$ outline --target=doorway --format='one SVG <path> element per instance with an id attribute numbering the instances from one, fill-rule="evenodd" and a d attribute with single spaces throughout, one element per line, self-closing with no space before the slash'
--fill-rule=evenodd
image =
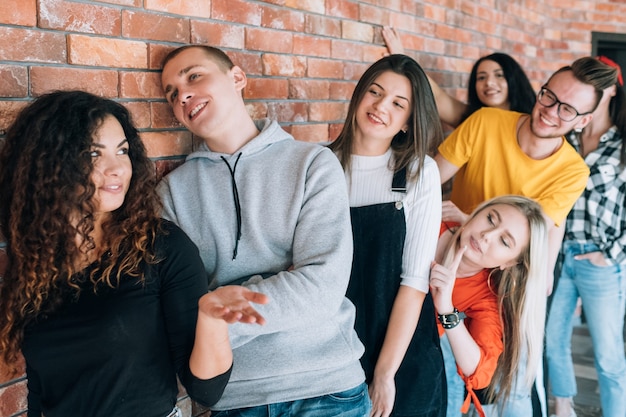
<path id="1" fill-rule="evenodd" d="M 604 55 L 619 64 L 622 70 L 622 77 L 626 77 L 626 34 L 597 32 L 592 32 L 592 56 Z M 626 92 L 626 86 L 623 86 L 624 91 Z"/>

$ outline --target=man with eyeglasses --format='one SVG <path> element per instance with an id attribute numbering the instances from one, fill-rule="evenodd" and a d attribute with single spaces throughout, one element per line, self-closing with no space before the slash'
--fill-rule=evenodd
<path id="1" fill-rule="evenodd" d="M 554 267 L 563 236 L 563 227 L 566 216 L 584 189 L 589 175 L 589 169 L 573 147 L 566 142 L 564 135 L 573 130 L 583 129 L 591 120 L 592 115 L 602 96 L 602 91 L 593 87 L 594 63 L 590 61 L 588 65 L 575 67 L 585 69 L 574 71 L 572 66 L 565 66 L 554 73 L 538 93 L 537 100 L 531 114 L 526 114 L 485 107 L 472 114 L 440 145 L 435 159 L 440 170 L 442 184 L 455 176 L 449 202 L 444 202 L 443 220 L 463 222 L 465 217 L 481 202 L 500 195 L 517 194 L 535 199 L 542 206 L 549 229 L 549 248 L 546 282 L 548 294 L 552 291 Z M 519 381 L 500 416 L 508 417 L 533 415 L 529 388 L 523 382 L 524 372 L 536 372 L 540 381 L 541 367 L 536 357 L 534 363 L 527 363 L 525 358 L 520 363 Z M 545 395 L 543 407 L 545 412 Z"/>

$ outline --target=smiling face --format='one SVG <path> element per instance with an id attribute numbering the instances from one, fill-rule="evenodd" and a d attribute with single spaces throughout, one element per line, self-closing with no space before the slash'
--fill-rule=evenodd
<path id="1" fill-rule="evenodd" d="M 505 204 L 496 204 L 485 208 L 478 213 L 465 224 L 460 235 L 460 247 L 467 246 L 467 249 L 463 256 L 463 262 L 478 269 L 497 267 L 503 269 L 517 263 L 522 251 L 526 249 L 529 244 L 530 235 L 528 219 L 516 208 Z"/>
<path id="2" fill-rule="evenodd" d="M 109 213 L 116 210 L 122 206 L 127 192 L 129 188 L 132 175 L 132 164 L 128 154 L 129 146 L 123 128 L 116 118 L 112 116 L 107 116 L 95 132 L 91 150 L 93 165 L 93 170 L 91 174 L 91 179 L 95 187 L 94 201 L 96 208 L 96 218 L 101 218 L 102 214 Z"/>
<path id="3" fill-rule="evenodd" d="M 241 91 L 246 84 L 246 77 L 242 70 L 237 66 L 227 69 L 219 65 L 207 52 L 200 48 L 189 48 L 181 52 L 165 64 L 161 77 L 164 93 L 178 121 L 193 133 L 204 139 L 220 135 L 224 132 L 237 126 L 238 112 L 234 110 L 237 106 L 242 107 Z"/>
<path id="4" fill-rule="evenodd" d="M 381 150 L 378 154 L 384 153 L 390 145 L 393 138 L 400 130 L 406 130 L 412 104 L 412 94 L 411 84 L 408 78 L 392 71 L 385 71 L 378 76 L 368 88 L 356 110 L 356 124 L 355 147 L 374 148 Z"/>
<path id="5" fill-rule="evenodd" d="M 475 87 L 478 98 L 484 106 L 500 108 L 505 110 L 509 110 L 510 105 L 508 97 L 509 93 L 507 81 L 502 68 L 497 62 L 487 59 L 485 59 L 478 65 L 476 73 L 476 82 Z"/>
<path id="6" fill-rule="evenodd" d="M 596 99 L 594 87 L 588 84 L 584 84 L 575 77 L 571 71 L 564 71 L 554 75 L 545 86 L 555 97 L 559 102 L 567 104 L 575 109 L 580 115 L 567 122 L 563 121 L 558 115 L 558 103 L 548 107 L 541 104 L 538 100 L 532 111 L 530 127 L 533 134 L 540 138 L 553 138 L 562 136 L 576 128 L 584 128 L 591 120 L 593 115 L 585 113 L 592 111 Z"/>

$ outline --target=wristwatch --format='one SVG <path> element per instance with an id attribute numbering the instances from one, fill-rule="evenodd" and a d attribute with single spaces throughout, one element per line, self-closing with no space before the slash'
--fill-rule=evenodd
<path id="1" fill-rule="evenodd" d="M 459 312 L 457 308 L 454 308 L 453 312 L 448 314 L 438 314 L 438 319 L 444 329 L 451 329 L 457 326 L 462 320 L 466 318 L 466 314 L 463 312 Z"/>

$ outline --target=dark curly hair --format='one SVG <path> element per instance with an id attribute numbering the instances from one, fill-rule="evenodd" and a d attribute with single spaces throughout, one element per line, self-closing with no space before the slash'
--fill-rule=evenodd
<path id="1" fill-rule="evenodd" d="M 57 308 L 68 290 L 76 296 L 80 287 L 71 279 L 86 254 L 106 250 L 108 255 L 98 262 L 90 275 L 94 291 L 100 286 L 116 287 L 122 274 L 127 274 L 143 280 L 143 262 L 156 263 L 153 245 L 159 224 L 160 203 L 155 190 L 155 172 L 127 109 L 120 104 L 82 91 L 57 91 L 39 97 L 22 110 L 7 131 L 5 143 L 0 152 L 0 228 L 7 241 L 8 265 L 0 285 L 0 356 L 13 372 L 26 325 L 38 316 Z M 122 127 L 128 142 L 132 173 L 129 189 L 121 207 L 111 213 L 102 226 L 103 241 L 97 249 L 93 236 L 95 215 L 94 197 L 95 187 L 91 180 L 93 166 L 91 149 L 95 133 L 108 116 L 114 116 Z"/>
<path id="2" fill-rule="evenodd" d="M 530 114 L 536 102 L 536 94 L 528 78 L 519 63 L 509 55 L 504 53 L 497 52 L 482 57 L 476 61 L 470 73 L 468 84 L 468 111 L 463 115 L 463 120 L 477 110 L 485 106 L 479 99 L 476 90 L 476 86 L 478 66 L 484 61 L 488 60 L 496 62 L 501 67 L 508 86 L 508 90 L 509 110 Z"/>

